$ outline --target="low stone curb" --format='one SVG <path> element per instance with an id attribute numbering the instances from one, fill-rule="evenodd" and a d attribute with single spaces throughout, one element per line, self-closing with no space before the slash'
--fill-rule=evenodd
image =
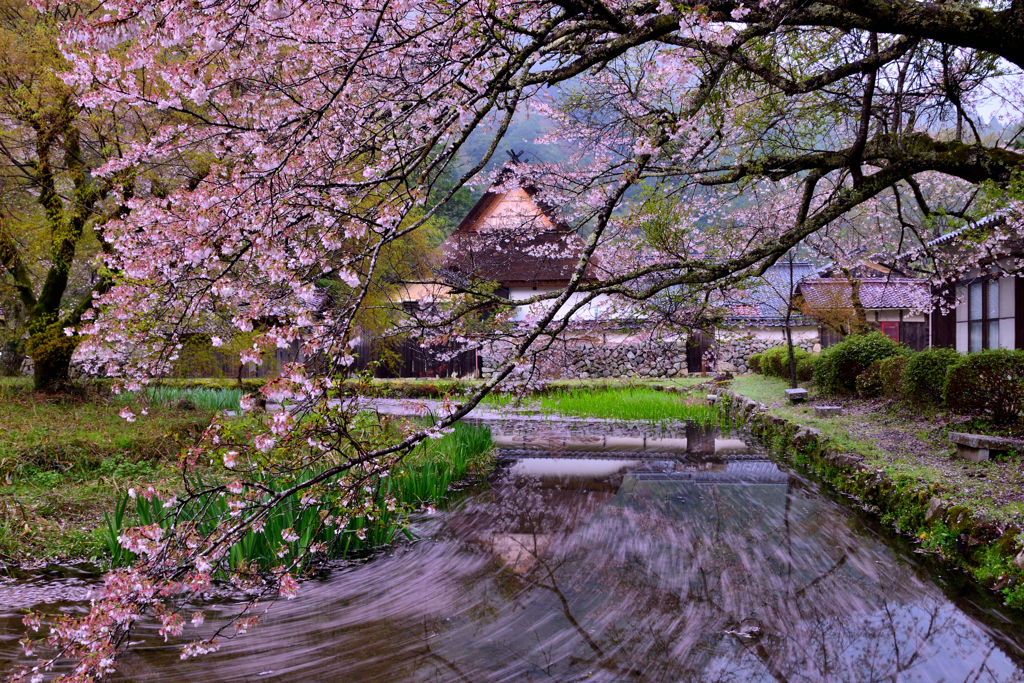
<path id="1" fill-rule="evenodd" d="M 764 444 L 773 455 L 810 470 L 818 477 L 843 494 L 858 501 L 861 506 L 900 532 L 922 538 L 921 533 L 948 533 L 953 541 L 941 546 L 936 554 L 946 563 L 965 570 L 982 585 L 1001 592 L 1011 606 L 1024 609 L 1024 552 L 1021 548 L 1021 530 L 1015 526 L 1003 528 L 993 521 L 985 519 L 967 506 L 949 504 L 940 497 L 944 487 L 934 484 L 924 485 L 917 479 L 909 476 L 893 479 L 885 471 L 865 465 L 863 457 L 838 451 L 820 431 L 772 414 L 766 406 L 730 390 L 718 389 L 719 404 Z M 993 572 L 991 564 L 982 570 L 981 562 L 993 547 L 999 553 L 1001 572 Z"/>

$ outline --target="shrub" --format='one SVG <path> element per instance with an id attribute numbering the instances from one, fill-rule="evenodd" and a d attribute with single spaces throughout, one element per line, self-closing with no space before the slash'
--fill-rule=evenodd
<path id="1" fill-rule="evenodd" d="M 767 350 L 760 360 L 760 366 L 763 374 L 784 379 L 789 379 L 789 363 L 788 346 L 784 344 Z M 794 347 L 794 356 L 797 367 L 797 380 L 802 381 L 809 380 L 813 374 L 814 357 L 805 350 Z"/>
<path id="2" fill-rule="evenodd" d="M 818 357 L 808 353 L 804 357 L 798 358 L 796 366 L 796 372 L 798 381 L 809 381 L 813 379 Z"/>
<path id="3" fill-rule="evenodd" d="M 961 354 L 951 348 L 932 348 L 916 353 L 909 357 L 904 373 L 904 390 L 905 396 L 916 402 L 937 405 L 943 403 L 943 393 L 948 369 L 963 358 Z"/>
<path id="4" fill-rule="evenodd" d="M 974 414 L 990 418 L 994 424 L 1006 424 L 1018 420 L 1024 405 L 1024 350 L 1014 351 L 1002 349 L 982 351 L 965 356 L 949 368 L 945 381 L 944 396 L 946 404 L 952 411 L 963 414 Z"/>
<path id="5" fill-rule="evenodd" d="M 875 361 L 856 377 L 855 382 L 856 393 L 863 398 L 871 398 L 879 396 L 882 390 L 882 385 L 880 368 L 883 359 Z"/>
<path id="6" fill-rule="evenodd" d="M 760 373 L 762 372 L 761 364 L 763 356 L 759 353 L 754 353 L 756 354 L 751 355 L 748 361 L 748 366 L 753 372 Z"/>
<path id="7" fill-rule="evenodd" d="M 908 353 L 907 349 L 878 331 L 866 334 L 852 335 L 845 340 L 826 349 L 822 352 L 815 366 L 815 379 L 820 389 L 825 393 L 850 393 L 856 390 L 857 378 L 877 360 Z"/>
<path id="8" fill-rule="evenodd" d="M 905 370 L 911 356 L 901 354 L 884 359 L 880 361 L 878 370 L 881 396 L 891 399 L 901 399 L 905 398 L 904 389 L 904 378 Z"/>

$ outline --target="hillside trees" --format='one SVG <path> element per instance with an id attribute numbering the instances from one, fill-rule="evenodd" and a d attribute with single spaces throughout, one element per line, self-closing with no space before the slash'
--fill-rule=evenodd
<path id="1" fill-rule="evenodd" d="M 96 318 L 81 326 L 98 372 L 122 376 L 129 387 L 166 370 L 177 333 L 214 314 L 241 332 L 259 331 L 244 357 L 255 361 L 278 346 L 301 340 L 306 357 L 325 359 L 326 372 L 309 373 L 300 363 L 264 389 L 266 396 L 294 403 L 303 421 L 279 413 L 229 444 L 214 428 L 192 460 L 223 461 L 232 484 L 223 490 L 236 514 L 208 538 L 141 528 L 127 540 L 143 562 L 112 579 L 87 621 L 56 643 L 64 654 L 83 657 L 81 675 L 99 673 L 125 642 L 132 619 L 155 610 L 173 635 L 185 630 L 179 609 L 207 586 L 240 535 L 259 527 L 282 498 L 260 490 L 253 473 L 291 477 L 283 495 L 300 494 L 334 520 L 378 503 L 365 494 L 412 445 L 458 420 L 495 386 L 530 370 L 530 355 L 547 348 L 570 325 L 559 309 L 577 310 L 608 294 L 632 306 L 670 294 L 688 303 L 665 310 L 703 312 L 709 291 L 763 270 L 802 242 L 826 248 L 853 235 L 884 248 L 920 243 L 934 226 L 969 219 L 995 206 L 1020 210 L 1005 190 L 1020 172 L 1022 153 L 976 132 L 982 105 L 1013 119 L 1021 118 L 1022 7 L 1019 1 L 982 7 L 963 2 L 688 2 L 460 2 L 394 2 L 109 0 L 100 11 L 73 17 L 62 26 L 70 54 L 66 82 L 92 114 L 128 109 L 142 118 L 168 116 L 174 121 L 92 174 L 117 187 L 127 211 L 104 225 L 105 264 L 113 276 Z M 360 317 L 370 305 L 392 248 L 432 221 L 447 202 L 431 202 L 471 134 L 485 128 L 492 134 L 488 151 L 443 193 L 449 200 L 490 161 L 518 111 L 539 109 L 556 124 L 547 135 L 574 152 L 558 162 L 513 166 L 502 182 L 529 186 L 586 240 L 568 287 L 518 303 L 548 305 L 519 329 L 492 380 L 430 428 L 374 425 L 350 403 L 337 403 L 332 379 L 352 365 Z M 161 192 L 125 192 L 138 169 L 190 157 L 205 159 L 204 171 Z M 293 594 L 301 553 L 292 553 L 272 577 L 233 576 L 254 598 Z M 437 313 L 432 325 L 452 327 L 473 311 L 510 306 L 485 284 Z M 212 636 L 190 645 L 190 654 L 216 648 Z M 330 282 L 331 306 L 319 304 L 324 281 Z"/>

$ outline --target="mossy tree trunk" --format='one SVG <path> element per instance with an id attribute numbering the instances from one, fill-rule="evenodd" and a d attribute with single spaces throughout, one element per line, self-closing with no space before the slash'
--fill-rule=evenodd
<path id="1" fill-rule="evenodd" d="M 34 163 L 24 168 L 28 179 L 38 192 L 38 200 L 45 222 L 48 252 L 45 256 L 49 264 L 38 290 L 33 285 L 33 277 L 17 242 L 6 225 L 0 220 L 0 262 L 6 269 L 27 313 L 26 330 L 28 337 L 25 350 L 34 363 L 34 385 L 37 390 L 57 390 L 69 379 L 70 362 L 79 338 L 66 334 L 65 329 L 79 324 L 82 313 L 91 306 L 92 291 L 69 310 L 62 307 L 72 270 L 85 227 L 93 219 L 95 205 L 105 194 L 93 181 L 83 160 L 79 132 L 75 125 L 77 107 L 69 95 L 55 106 L 26 114 L 24 121 L 34 130 Z M 55 170 L 55 158 L 60 160 L 62 170 Z M 64 197 L 61 192 L 65 187 L 71 187 Z"/>

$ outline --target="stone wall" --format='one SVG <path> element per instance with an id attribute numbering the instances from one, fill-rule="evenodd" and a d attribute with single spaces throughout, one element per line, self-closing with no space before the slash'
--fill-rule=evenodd
<path id="1" fill-rule="evenodd" d="M 579 343 L 569 343 L 562 347 L 546 351 L 539 364 L 540 375 L 546 379 L 661 378 L 662 379 L 686 375 L 687 371 L 685 341 L 606 344 L 589 342 Z M 481 376 L 487 379 L 498 362 L 481 353 Z"/>
<path id="2" fill-rule="evenodd" d="M 753 354 L 762 353 L 771 348 L 785 344 L 783 339 L 768 339 L 749 336 L 733 339 L 718 339 L 718 366 L 720 370 L 726 370 L 736 373 L 746 373 L 749 369 L 749 359 Z M 810 353 L 819 353 L 821 349 L 818 337 L 808 339 L 797 340 L 794 346 Z"/>
<path id="3" fill-rule="evenodd" d="M 588 342 L 581 343 L 569 342 L 558 348 L 547 351 L 539 364 L 540 376 L 546 379 L 648 378 L 663 379 L 687 375 L 687 366 L 685 340 L 667 341 L 628 342 L 616 344 L 607 344 Z M 782 344 L 782 340 L 750 337 L 719 339 L 717 347 L 717 369 L 738 373 L 748 372 L 750 356 Z M 481 352 L 481 377 L 488 378 L 499 363 L 485 352 Z M 817 338 L 798 340 L 796 346 L 810 352 L 820 351 Z"/>

